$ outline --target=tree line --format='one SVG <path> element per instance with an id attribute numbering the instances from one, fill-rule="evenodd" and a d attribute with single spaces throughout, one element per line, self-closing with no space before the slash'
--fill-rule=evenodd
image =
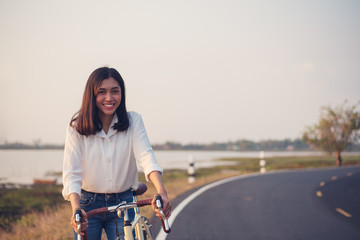
<path id="1" fill-rule="evenodd" d="M 242 140 L 223 142 L 217 142 L 206 144 L 199 144 L 193 143 L 185 144 L 174 142 L 169 141 L 162 144 L 153 144 L 153 150 L 197 150 L 220 151 L 284 151 L 305 151 L 312 150 L 306 142 L 301 139 L 290 140 L 289 138 L 284 140 L 266 140 L 262 141 Z M 16 142 L 10 143 L 8 142 L 0 146 L 0 149 L 63 149 L 64 145 L 37 144 L 25 144 L 20 142 Z"/>
<path id="2" fill-rule="evenodd" d="M 300 139 L 292 140 L 286 139 L 284 140 L 268 140 L 260 141 L 242 140 L 223 142 L 216 142 L 208 144 L 196 144 L 192 143 L 188 144 L 184 144 L 173 142 L 167 142 L 164 144 L 156 144 L 152 146 L 156 150 L 198 150 L 221 151 L 258 151 L 262 150 L 273 151 L 281 151 L 292 150 L 299 151 L 310 150 L 307 143 Z"/>
<path id="3" fill-rule="evenodd" d="M 289 139 L 279 140 L 263 140 L 259 141 L 245 140 L 247 139 L 225 142 L 216 142 L 208 144 L 197 144 L 195 143 L 185 144 L 174 142 L 169 141 L 163 144 L 154 144 L 153 146 L 154 150 L 196 150 L 219 151 L 313 151 L 318 150 L 312 144 L 308 144 L 305 140 L 299 138 L 294 140 Z M 360 151 L 360 145 L 353 144 L 349 144 L 346 150 L 349 151 Z"/>

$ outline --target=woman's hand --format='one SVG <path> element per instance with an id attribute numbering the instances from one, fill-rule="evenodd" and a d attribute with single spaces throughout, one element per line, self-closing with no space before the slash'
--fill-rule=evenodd
<path id="1" fill-rule="evenodd" d="M 82 214 L 82 216 L 81 231 L 82 231 L 86 230 L 88 226 L 88 221 L 86 212 L 83 210 L 81 210 Z M 71 222 L 70 223 L 76 233 L 78 233 L 78 229 L 77 224 L 75 220 L 75 213 L 74 213 L 71 218 Z M 81 233 L 79 234 L 84 235 L 84 233 Z"/>
<path id="2" fill-rule="evenodd" d="M 162 193 L 164 194 L 160 194 L 162 198 L 163 202 L 163 211 L 167 219 L 170 217 L 171 213 L 172 206 L 170 202 L 166 193 Z"/>
<path id="3" fill-rule="evenodd" d="M 171 210 L 172 206 L 170 202 L 166 193 L 159 193 L 160 197 L 161 196 L 163 204 L 163 209 L 162 209 L 164 214 L 167 219 L 169 218 L 171 214 Z M 160 217 L 161 216 L 158 209 L 157 210 L 156 201 L 156 195 L 153 199 L 152 204 L 153 208 L 156 212 L 157 213 L 156 215 Z"/>

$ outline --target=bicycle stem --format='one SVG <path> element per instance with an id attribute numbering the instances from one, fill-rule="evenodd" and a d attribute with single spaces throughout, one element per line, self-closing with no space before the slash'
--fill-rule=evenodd
<path id="1" fill-rule="evenodd" d="M 137 207 L 136 202 L 131 203 L 127 203 L 124 201 L 119 204 L 115 206 L 107 207 L 107 211 L 110 212 L 114 212 L 119 210 L 123 210 L 124 208 L 126 209 L 133 208 Z"/>

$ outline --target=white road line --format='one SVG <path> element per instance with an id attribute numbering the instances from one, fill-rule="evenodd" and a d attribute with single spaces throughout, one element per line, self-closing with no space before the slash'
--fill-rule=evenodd
<path id="1" fill-rule="evenodd" d="M 254 174 L 250 174 L 233 177 L 221 180 L 215 182 L 205 186 L 193 193 L 185 199 L 171 212 L 171 216 L 168 220 L 170 227 L 173 224 L 178 214 L 194 199 L 204 192 L 210 189 L 220 185 L 226 183 L 240 179 L 242 179 L 260 175 L 259 173 L 252 173 Z M 167 234 L 161 229 L 158 234 L 156 238 L 156 240 L 165 240 L 167 236 Z"/>

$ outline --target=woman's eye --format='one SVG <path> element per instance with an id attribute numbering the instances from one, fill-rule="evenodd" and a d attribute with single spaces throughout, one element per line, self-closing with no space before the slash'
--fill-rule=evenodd
<path id="1" fill-rule="evenodd" d="M 96 93 L 98 94 L 105 94 L 105 91 L 101 90 Z"/>
<path id="2" fill-rule="evenodd" d="M 113 94 L 119 94 L 120 91 L 118 90 L 113 90 Z"/>

